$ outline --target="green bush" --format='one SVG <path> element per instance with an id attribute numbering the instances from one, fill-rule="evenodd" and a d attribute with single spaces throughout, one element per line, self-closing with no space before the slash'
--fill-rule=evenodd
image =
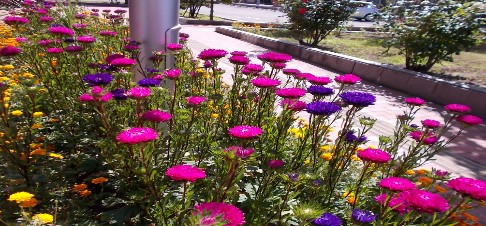
<path id="1" fill-rule="evenodd" d="M 406 60 L 406 68 L 416 71 L 422 72 L 426 72 L 430 70 L 434 64 L 444 61 L 453 61 L 452 54 L 458 55 L 461 51 L 467 50 L 476 45 L 479 39 L 479 31 L 481 19 L 476 17 L 476 8 L 470 3 L 461 3 L 457 1 L 448 0 L 435 3 L 427 2 L 423 2 L 420 4 L 410 4 L 404 1 L 399 1 L 396 5 L 392 6 L 382 14 L 382 19 L 385 21 L 384 28 L 390 31 L 390 37 L 383 45 L 389 49 L 392 47 L 398 48 L 405 56 Z"/>
<path id="2" fill-rule="evenodd" d="M 303 1 L 288 0 L 285 5 L 284 10 L 289 18 L 289 22 L 291 23 L 291 28 L 294 32 L 295 37 L 299 42 L 300 44 L 305 45 L 315 46 L 335 29 L 344 23 L 354 11 L 355 8 L 349 0 L 301 0 Z"/>

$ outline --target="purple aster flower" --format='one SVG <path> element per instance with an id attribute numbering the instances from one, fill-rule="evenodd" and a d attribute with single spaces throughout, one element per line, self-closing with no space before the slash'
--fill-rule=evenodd
<path id="1" fill-rule="evenodd" d="M 348 131 L 344 133 L 345 137 L 345 140 L 348 142 L 355 142 L 362 143 L 366 141 L 367 140 L 366 136 L 362 136 L 358 138 L 354 133 L 354 131 Z"/>
<path id="2" fill-rule="evenodd" d="M 83 80 L 87 82 L 90 86 L 96 86 L 109 84 L 113 79 L 113 77 L 111 74 L 103 73 L 97 73 L 95 74 L 87 74 L 87 75 L 83 77 Z"/>
<path id="3" fill-rule="evenodd" d="M 64 42 L 68 43 L 72 43 L 75 42 L 75 39 L 71 37 L 68 37 L 64 39 Z"/>
<path id="4" fill-rule="evenodd" d="M 179 32 L 179 37 L 189 38 L 191 36 L 189 34 L 181 32 Z"/>
<path id="5" fill-rule="evenodd" d="M 79 52 L 83 50 L 83 47 L 81 46 L 67 46 L 65 49 L 66 52 L 72 52 L 70 53 L 75 52 Z"/>
<path id="6" fill-rule="evenodd" d="M 358 107 L 366 107 L 370 105 L 374 105 L 374 104 L 376 100 L 375 96 L 371 94 L 362 92 L 345 92 L 340 95 L 340 96 L 343 101 L 348 104 Z"/>
<path id="7" fill-rule="evenodd" d="M 21 51 L 22 50 L 14 46 L 3 46 L 5 47 L 0 48 L 0 56 L 13 56 L 18 55 Z"/>
<path id="8" fill-rule="evenodd" d="M 310 93 L 315 96 L 328 96 L 334 94 L 334 90 L 332 88 L 324 87 L 325 86 L 311 85 L 307 90 L 308 93 Z"/>
<path id="9" fill-rule="evenodd" d="M 293 58 L 289 55 L 281 53 L 273 52 L 267 52 L 258 55 L 257 58 L 264 62 L 279 63 L 284 63 L 289 61 Z"/>
<path id="10" fill-rule="evenodd" d="M 68 28 L 64 27 L 52 27 L 48 28 L 48 31 L 53 34 L 68 36 L 72 36 L 74 35 L 74 31 Z"/>
<path id="11" fill-rule="evenodd" d="M 352 219 L 360 223 L 370 223 L 374 221 L 376 217 L 376 215 L 372 212 L 368 210 L 364 210 L 354 209 L 352 213 Z"/>
<path id="12" fill-rule="evenodd" d="M 117 35 L 117 32 L 109 30 L 103 30 L 99 32 L 99 35 L 104 36 L 109 36 L 113 37 Z"/>
<path id="13" fill-rule="evenodd" d="M 341 107 L 333 103 L 329 102 L 319 101 L 315 101 L 317 102 L 312 102 L 306 105 L 306 111 L 311 114 L 318 115 L 330 115 L 341 110 Z"/>
<path id="14" fill-rule="evenodd" d="M 153 87 L 158 86 L 160 85 L 160 81 L 156 79 L 152 78 L 145 78 L 140 80 L 139 80 L 137 84 L 140 86 L 145 87 Z"/>
<path id="15" fill-rule="evenodd" d="M 293 181 L 297 181 L 299 178 L 299 174 L 297 173 L 291 173 L 287 175 L 290 180 Z"/>
<path id="16" fill-rule="evenodd" d="M 319 217 L 313 220 L 312 223 L 313 225 L 320 226 L 341 226 L 342 224 L 342 222 L 340 218 L 331 213 L 324 213 Z"/>
<path id="17" fill-rule="evenodd" d="M 128 96 L 125 92 L 125 90 L 121 89 L 116 89 L 111 91 L 112 94 L 114 99 L 117 100 L 125 100 L 129 97 Z"/>
<path id="18" fill-rule="evenodd" d="M 251 60 L 247 57 L 245 56 L 235 55 L 234 55 L 229 58 L 229 60 L 230 62 L 237 65 L 245 65 L 249 63 L 250 61 Z"/>
<path id="19" fill-rule="evenodd" d="M 78 38 L 77 36 L 77 41 L 81 43 L 94 43 L 96 40 L 96 38 L 92 36 L 79 36 Z"/>
<path id="20" fill-rule="evenodd" d="M 204 60 L 203 67 L 205 68 L 209 68 L 213 66 L 212 62 L 208 60 L 206 60 L 205 62 Z"/>
<path id="21" fill-rule="evenodd" d="M 111 12 L 111 10 L 109 9 L 103 9 L 102 12 L 107 13 Z"/>
<path id="22" fill-rule="evenodd" d="M 99 9 L 95 8 L 92 8 L 91 11 L 94 12 L 99 12 Z"/>
<path id="23" fill-rule="evenodd" d="M 202 51 L 198 56 L 201 60 L 215 60 L 223 57 L 227 55 L 227 51 L 219 49 L 206 49 Z"/>
<path id="24" fill-rule="evenodd" d="M 12 25 L 16 25 L 29 23 L 30 22 L 27 18 L 15 16 L 6 16 L 3 20 L 5 24 Z"/>

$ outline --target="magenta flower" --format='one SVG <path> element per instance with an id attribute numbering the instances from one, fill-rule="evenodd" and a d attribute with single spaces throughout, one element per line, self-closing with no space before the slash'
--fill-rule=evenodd
<path id="1" fill-rule="evenodd" d="M 38 41 L 38 45 L 42 46 L 46 46 L 51 44 L 55 41 L 48 39 L 50 40 L 40 40 Z"/>
<path id="2" fill-rule="evenodd" d="M 236 56 L 246 56 L 247 54 L 247 52 L 245 51 L 234 51 L 230 53 L 231 55 Z"/>
<path id="3" fill-rule="evenodd" d="M 486 201 L 486 182 L 484 181 L 471 178 L 460 177 L 448 181 L 446 185 L 450 188 L 458 192 L 471 197 L 478 200 Z"/>
<path id="4" fill-rule="evenodd" d="M 404 191 L 413 189 L 417 189 L 416 188 L 415 184 L 407 179 L 403 178 L 395 177 L 390 177 L 383 179 L 379 182 L 379 186 L 382 188 L 384 188 L 388 189 L 392 191 Z"/>
<path id="5" fill-rule="evenodd" d="M 466 124 L 470 126 L 482 124 L 483 122 L 484 121 L 480 118 L 476 116 L 472 115 L 461 115 L 456 118 L 456 121 L 460 122 L 464 124 Z"/>
<path id="6" fill-rule="evenodd" d="M 142 99 L 151 95 L 151 91 L 150 88 L 137 86 L 138 87 L 134 87 L 127 91 L 126 94 L 127 96 L 136 99 Z"/>
<path id="7" fill-rule="evenodd" d="M 157 133 L 154 129 L 145 127 L 136 127 L 134 128 L 130 128 L 119 133 L 116 138 L 117 141 L 123 144 L 130 144 L 130 145 L 152 141 L 158 138 L 158 134 Z"/>
<path id="8" fill-rule="evenodd" d="M 134 59 L 128 58 L 120 58 L 112 60 L 110 64 L 117 67 L 130 67 L 136 64 L 137 63 Z"/>
<path id="9" fill-rule="evenodd" d="M 269 63 L 270 67 L 271 67 L 275 69 L 282 69 L 286 67 L 286 64 L 285 63 L 277 62 L 273 62 Z"/>
<path id="10" fill-rule="evenodd" d="M 50 22 L 54 20 L 55 19 L 49 16 L 43 16 L 39 18 L 39 21 L 44 22 Z"/>
<path id="11" fill-rule="evenodd" d="M 109 36 L 113 37 L 117 35 L 117 32 L 109 30 L 103 30 L 99 32 L 99 35 L 104 36 Z"/>
<path id="12" fill-rule="evenodd" d="M 186 181 L 194 183 L 196 180 L 205 178 L 207 176 L 206 175 L 205 171 L 197 167 L 189 165 L 177 165 L 172 167 L 171 167 L 166 171 L 165 175 L 171 179 L 175 181 Z"/>
<path id="13" fill-rule="evenodd" d="M 207 98 L 199 96 L 191 96 L 186 98 L 187 104 L 191 106 L 197 106 L 201 104 L 205 101 L 207 100 Z"/>
<path id="14" fill-rule="evenodd" d="M 413 208 L 419 212 L 423 212 L 431 214 L 435 212 L 446 212 L 449 208 L 449 204 L 444 198 L 437 194 L 436 194 L 423 190 L 412 189 L 414 190 L 409 190 L 402 193 L 405 198 L 408 205 Z"/>
<path id="15" fill-rule="evenodd" d="M 20 43 L 28 42 L 30 40 L 28 38 L 24 37 L 16 37 L 16 41 Z"/>
<path id="16" fill-rule="evenodd" d="M 79 101 L 82 102 L 90 102 L 94 101 L 94 97 L 89 94 L 86 93 L 79 96 Z"/>
<path id="17" fill-rule="evenodd" d="M 167 46 L 166 46 L 168 50 L 174 51 L 178 51 L 183 49 L 183 45 L 178 43 L 169 43 L 171 44 L 167 44 Z"/>
<path id="18" fill-rule="evenodd" d="M 271 52 L 268 52 L 264 53 L 257 55 L 257 58 L 264 62 L 277 63 L 284 63 L 292 60 L 292 57 L 289 55 L 283 53 Z"/>
<path id="19" fill-rule="evenodd" d="M 256 138 L 263 133 L 262 129 L 258 128 L 260 127 L 244 125 L 239 125 L 241 126 L 237 126 L 233 127 L 228 130 L 228 134 L 236 138 L 243 139 L 251 139 Z"/>
<path id="20" fill-rule="evenodd" d="M 181 70 L 177 68 L 172 68 L 174 69 L 171 69 L 164 71 L 165 78 L 166 77 L 172 80 L 176 79 L 180 76 L 182 72 Z"/>
<path id="21" fill-rule="evenodd" d="M 406 98 L 405 101 L 408 105 L 419 106 L 423 105 L 424 103 L 425 105 L 425 101 L 422 99 L 417 97 L 413 97 L 411 98 Z"/>
<path id="22" fill-rule="evenodd" d="M 50 48 L 46 49 L 47 54 L 48 53 L 55 54 L 63 53 L 65 51 L 61 48 L 57 48 L 53 47 L 55 48 Z"/>
<path id="23" fill-rule="evenodd" d="M 311 84 L 320 85 L 326 85 L 332 82 L 332 80 L 328 77 L 311 76 L 309 76 L 306 78 Z"/>
<path id="24" fill-rule="evenodd" d="M 141 117 L 144 120 L 154 122 L 165 122 L 171 119 L 172 117 L 172 115 L 170 113 L 161 111 L 159 110 L 151 110 L 144 112 Z"/>
<path id="25" fill-rule="evenodd" d="M 116 59 L 124 58 L 124 55 L 118 54 L 114 54 L 107 56 L 105 59 L 105 61 L 109 64 L 111 64 L 112 61 Z"/>
<path id="26" fill-rule="evenodd" d="M 3 46 L 5 47 L 0 48 L 0 56 L 13 56 L 18 55 L 21 51 L 22 50 L 14 46 Z"/>
<path id="27" fill-rule="evenodd" d="M 240 226 L 245 224 L 244 213 L 236 207 L 230 204 L 223 203 L 217 202 L 209 202 L 207 203 L 201 203 L 195 206 L 196 212 L 193 214 L 200 214 L 202 215 L 208 213 L 210 214 L 210 216 L 215 218 L 221 216 L 222 220 L 226 221 L 225 226 Z"/>
<path id="28" fill-rule="evenodd" d="M 390 161 L 391 159 L 391 155 L 384 151 L 383 150 L 377 149 L 368 148 L 358 152 L 357 156 L 364 161 L 367 161 L 375 163 L 386 163 Z"/>
<path id="29" fill-rule="evenodd" d="M 424 127 L 430 129 L 434 129 L 440 127 L 441 123 L 439 121 L 428 119 L 424 119 L 426 120 L 422 120 L 421 122 Z"/>
<path id="30" fill-rule="evenodd" d="M 79 36 L 78 38 L 77 36 L 77 41 L 81 43 L 94 43 L 96 40 L 96 38 L 92 36 Z"/>
<path id="31" fill-rule="evenodd" d="M 457 113 L 455 114 L 462 113 L 466 113 L 471 111 L 471 108 L 469 106 L 460 104 L 449 104 L 445 106 L 445 108 L 446 110 L 452 113 Z"/>
<path id="32" fill-rule="evenodd" d="M 3 20 L 5 24 L 12 25 L 16 25 L 29 23 L 30 22 L 27 18 L 15 16 L 6 16 Z"/>
<path id="33" fill-rule="evenodd" d="M 52 27 L 48 28 L 48 31 L 53 34 L 68 36 L 72 36 L 74 35 L 74 31 L 68 28 L 64 27 Z"/>
<path id="34" fill-rule="evenodd" d="M 291 99 L 285 98 L 285 100 L 284 98 L 280 104 L 283 108 L 287 110 L 300 111 L 304 110 L 306 107 L 306 103 L 302 101 L 295 99 Z"/>
<path id="35" fill-rule="evenodd" d="M 402 193 L 399 193 L 394 195 L 389 199 L 388 203 L 388 207 L 392 208 L 393 210 L 394 211 L 399 213 L 402 214 L 406 213 L 410 211 L 410 207 L 407 205 L 405 197 Z M 381 204 L 382 205 L 384 205 L 387 199 L 387 195 L 386 194 L 382 194 L 380 195 L 375 197 L 375 201 Z"/>
<path id="36" fill-rule="evenodd" d="M 113 94 L 111 92 L 109 92 L 105 94 L 100 98 L 101 103 L 102 102 L 107 102 L 113 98 Z"/>
<path id="37" fill-rule="evenodd" d="M 251 83 L 255 86 L 261 88 L 274 87 L 278 86 L 280 83 L 280 81 L 275 79 L 273 79 L 266 77 L 261 77 L 253 79 L 252 78 Z"/>
<path id="38" fill-rule="evenodd" d="M 71 26 L 75 29 L 83 29 L 87 27 L 89 25 L 80 23 L 75 23 Z"/>
<path id="39" fill-rule="evenodd" d="M 76 19 L 85 19 L 86 17 L 87 16 L 81 13 L 79 13 L 74 15 Z"/>
<path id="40" fill-rule="evenodd" d="M 227 51 L 219 49 L 206 49 L 202 51 L 198 56 L 201 60 L 215 60 L 223 57 L 227 55 Z"/>
<path id="41" fill-rule="evenodd" d="M 294 76 L 301 73 L 298 69 L 292 69 L 286 68 L 288 69 L 283 69 L 282 71 L 285 75 Z"/>
<path id="42" fill-rule="evenodd" d="M 232 55 L 229 59 L 230 62 L 237 65 L 245 65 L 249 63 L 250 61 L 250 59 L 248 57 L 244 56 L 236 55 Z"/>
<path id="43" fill-rule="evenodd" d="M 263 71 L 263 67 L 261 65 L 255 64 L 247 64 L 247 66 L 246 64 L 242 70 L 245 70 L 249 72 L 248 74 L 255 74 L 260 72 Z"/>
<path id="44" fill-rule="evenodd" d="M 285 163 L 283 160 L 275 159 L 274 160 L 270 160 L 267 162 L 267 166 L 271 168 L 276 169 L 281 167 L 286 164 Z"/>
<path id="45" fill-rule="evenodd" d="M 344 74 L 342 75 L 336 76 L 334 80 L 339 83 L 344 84 L 349 84 L 347 85 L 355 84 L 361 81 L 361 79 L 357 76 L 353 74 Z"/>
<path id="46" fill-rule="evenodd" d="M 246 149 L 240 146 L 230 146 L 223 151 L 228 152 L 233 152 L 237 158 L 238 157 L 244 159 L 248 158 L 254 151 L 254 149 L 250 148 L 248 148 Z"/>
<path id="47" fill-rule="evenodd" d="M 276 91 L 276 95 L 277 95 L 284 98 L 299 98 L 305 95 L 306 91 L 305 89 L 299 88 L 284 88 Z"/>
<path id="48" fill-rule="evenodd" d="M 422 141 L 424 145 L 432 145 L 436 143 L 439 139 L 439 138 L 432 133 L 430 132 L 426 134 L 424 133 L 426 132 L 418 131 L 414 131 L 410 133 L 410 137 L 416 141 L 418 142 Z"/>

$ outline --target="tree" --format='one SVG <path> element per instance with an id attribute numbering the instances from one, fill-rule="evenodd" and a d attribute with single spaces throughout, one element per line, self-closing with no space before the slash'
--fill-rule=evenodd
<path id="1" fill-rule="evenodd" d="M 185 10 L 184 15 L 189 9 L 189 17 L 192 18 L 196 18 L 198 14 L 201 7 L 205 4 L 205 0 L 181 0 L 180 3 L 180 7 Z"/>
<path id="2" fill-rule="evenodd" d="M 400 1 L 386 10 L 381 16 L 384 23 L 384 29 L 390 31 L 390 36 L 384 45 L 388 50 L 393 47 L 397 48 L 405 55 L 406 63 L 406 68 L 421 72 L 427 72 L 437 63 L 444 61 L 453 61 L 452 55 L 468 49 L 476 45 L 479 40 L 479 31 L 481 19 L 476 17 L 476 7 L 473 7 L 472 3 L 464 3 L 452 0 L 446 0 L 433 3 L 426 1 L 414 4 L 410 4 L 410 2 Z"/>
<path id="3" fill-rule="evenodd" d="M 351 14 L 354 12 L 355 8 L 354 4 L 348 0 L 287 0 L 283 11 L 286 12 L 293 31 L 295 37 L 299 42 L 299 43 L 304 45 L 315 46 L 335 29 L 347 21 Z"/>

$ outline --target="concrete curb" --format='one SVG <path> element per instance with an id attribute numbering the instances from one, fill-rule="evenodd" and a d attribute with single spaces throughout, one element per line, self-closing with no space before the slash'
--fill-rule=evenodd
<path id="1" fill-rule="evenodd" d="M 390 88 L 401 91 L 413 96 L 417 96 L 442 105 L 453 103 L 465 104 L 473 108 L 472 113 L 486 119 L 486 105 L 484 101 L 486 98 L 486 89 L 475 85 L 467 85 L 438 78 L 429 75 L 375 62 L 365 60 L 315 48 L 308 47 L 267 37 L 233 29 L 228 27 L 217 27 L 216 32 L 280 52 L 286 53 L 314 64 L 322 66 L 341 73 L 352 73 L 357 75 L 368 81 Z"/>

